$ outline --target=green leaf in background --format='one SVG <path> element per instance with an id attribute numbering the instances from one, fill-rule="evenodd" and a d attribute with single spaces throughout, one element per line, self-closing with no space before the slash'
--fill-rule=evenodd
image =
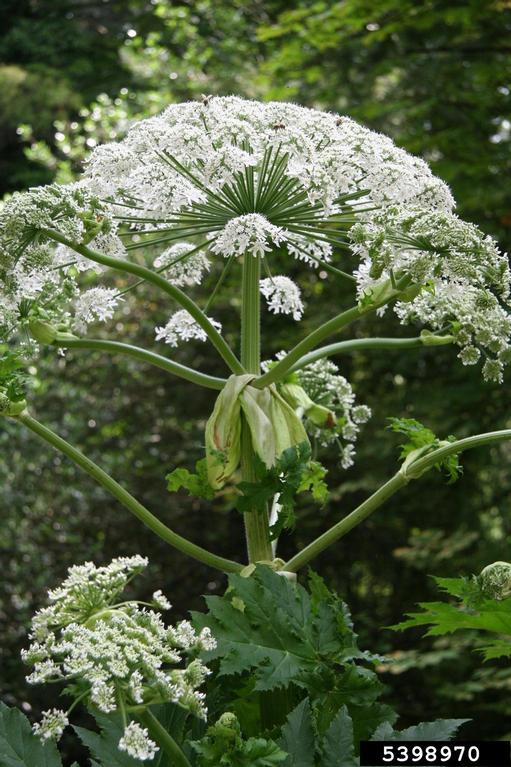
<path id="1" fill-rule="evenodd" d="M 477 647 L 486 660 L 511 656 L 511 598 L 495 599 L 485 597 L 477 583 L 477 579 L 458 578 L 435 578 L 437 585 L 448 594 L 456 598 L 456 602 L 424 602 L 417 604 L 421 611 L 406 614 L 406 620 L 390 628 L 401 631 L 410 628 L 421 626 L 428 626 L 425 636 L 440 636 L 462 630 L 475 630 L 497 634 L 499 638 L 489 641 L 484 640 Z M 507 635 L 507 639 L 501 635 Z"/>
<path id="2" fill-rule="evenodd" d="M 461 726 L 469 720 L 465 719 L 444 719 L 420 724 L 401 731 L 394 730 L 390 724 L 386 723 L 382 724 L 374 733 L 371 740 L 376 741 L 380 740 L 385 741 L 447 741 L 452 740 Z"/>
<path id="3" fill-rule="evenodd" d="M 43 743 L 33 732 L 29 722 L 22 712 L 15 708 L 10 708 L 0 701 L 0 767 L 62 767 L 61 757 L 54 742 Z"/>
<path id="4" fill-rule="evenodd" d="M 84 745 L 88 748 L 91 754 L 101 767 L 139 767 L 143 764 L 154 764 L 154 760 L 142 762 L 119 750 L 118 744 L 123 732 L 123 727 L 119 716 L 110 716 L 94 714 L 101 729 L 100 734 L 81 727 L 74 727 L 75 731 Z"/>

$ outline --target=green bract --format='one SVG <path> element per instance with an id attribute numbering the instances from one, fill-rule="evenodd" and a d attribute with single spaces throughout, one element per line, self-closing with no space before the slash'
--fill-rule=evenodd
<path id="1" fill-rule="evenodd" d="M 213 412 L 208 421 L 205 434 L 208 475 L 209 484 L 214 488 L 221 488 L 228 480 L 239 466 L 241 454 L 242 413 L 249 430 L 254 450 L 266 467 L 272 467 L 278 458 L 286 449 L 309 441 L 300 418 L 273 386 L 258 390 L 249 383 L 255 379 L 254 375 L 247 374 L 239 376 L 231 376 L 217 399 Z"/>

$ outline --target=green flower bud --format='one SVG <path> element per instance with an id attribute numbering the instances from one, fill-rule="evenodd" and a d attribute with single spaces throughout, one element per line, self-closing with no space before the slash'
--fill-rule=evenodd
<path id="1" fill-rule="evenodd" d="M 29 321 L 29 331 L 33 338 L 38 342 L 44 344 L 51 344 L 56 340 L 58 331 L 51 323 L 37 319 Z"/>
<path id="2" fill-rule="evenodd" d="M 26 400 L 11 401 L 4 391 L 0 391 L 0 416 L 14 417 L 18 416 L 27 408 L 27 404 Z"/>
<path id="3" fill-rule="evenodd" d="M 499 600 L 503 600 L 511 595 L 511 564 L 503 561 L 497 561 L 487 566 L 483 569 L 478 577 L 478 581 L 482 592 L 485 597 Z"/>
<path id="4" fill-rule="evenodd" d="M 280 386 L 280 393 L 288 403 L 292 406 L 294 410 L 300 411 L 311 421 L 320 428 L 332 428 L 336 425 L 337 421 L 335 414 L 329 409 L 322 405 L 315 403 L 309 396 L 302 387 L 297 384 L 291 383 L 285 383 Z"/>

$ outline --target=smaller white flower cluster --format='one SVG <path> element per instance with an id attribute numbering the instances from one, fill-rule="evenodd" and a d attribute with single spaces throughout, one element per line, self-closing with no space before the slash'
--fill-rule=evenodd
<path id="1" fill-rule="evenodd" d="M 179 310 L 172 315 L 165 326 L 156 327 L 156 340 L 164 340 L 164 342 L 174 347 L 178 346 L 180 341 L 198 340 L 203 342 L 207 340 L 207 335 L 203 329 L 188 311 L 184 310 Z M 222 325 L 214 319 L 208 318 L 214 327 L 220 332 Z"/>
<path id="2" fill-rule="evenodd" d="M 115 310 L 121 299 L 117 290 L 100 287 L 94 287 L 85 291 L 79 295 L 75 303 L 75 312 L 73 326 L 77 331 L 82 333 L 86 332 L 88 324 L 96 320 L 105 321 L 112 318 Z"/>
<path id="3" fill-rule="evenodd" d="M 352 387 L 348 381 L 340 374 L 337 365 L 330 360 L 320 359 L 297 372 L 300 384 L 313 401 L 331 410 L 336 415 L 337 423 L 330 428 L 320 428 L 312 423 L 306 422 L 306 429 L 323 447 L 337 442 L 341 452 L 341 465 L 345 470 L 354 464 L 355 444 L 361 425 L 367 422 L 371 416 L 371 409 L 365 405 L 357 405 Z"/>
<path id="4" fill-rule="evenodd" d="M 204 694 L 198 691 L 210 671 L 196 658 L 179 668 L 175 667 L 183 661 L 184 654 L 213 649 L 217 645 L 207 628 L 198 635 L 187 620 L 173 626 L 165 626 L 160 614 L 149 608 L 170 609 L 170 604 L 161 591 L 156 591 L 150 604 L 144 607 L 135 601 L 115 602 L 130 580 L 148 564 L 146 558 L 134 557 L 114 559 L 108 566 L 97 567 L 91 562 L 70 568 L 68 577 L 60 587 L 48 593 L 52 604 L 34 615 L 30 647 L 22 653 L 23 660 L 35 667 L 28 680 L 32 684 L 58 681 L 73 682 L 71 688 L 75 697 L 107 714 L 118 711 L 129 712 L 137 707 L 172 701 L 185 707 L 197 716 L 205 718 Z M 127 722 L 118 747 L 137 759 L 152 759 L 158 749 L 138 722 Z M 42 721 L 34 725 L 34 730 L 42 739 L 59 738 L 69 721 L 65 712 L 54 709 L 44 713 Z"/>
<path id="5" fill-rule="evenodd" d="M 79 273 L 88 269 L 98 273 L 103 269 L 96 263 L 63 244 L 57 244 L 44 230 L 50 230 L 79 244 L 85 244 L 107 255 L 118 258 L 125 256 L 125 249 L 116 232 L 116 227 L 98 199 L 79 184 L 64 186 L 55 184 L 21 193 L 16 193 L 0 207 L 0 331 L 17 325 L 20 318 L 25 318 L 30 306 L 38 302 L 45 305 L 59 320 L 65 315 L 69 303 L 78 297 L 76 325 L 83 328 L 85 323 L 101 316 L 105 319 L 111 316 L 110 308 L 105 313 L 103 289 L 99 288 L 81 302 L 77 279 Z M 100 302 L 96 309 L 93 304 L 94 297 Z M 88 303 L 90 311 L 83 309 Z"/>
<path id="6" fill-rule="evenodd" d="M 267 302 L 269 310 L 275 314 L 283 314 L 292 315 L 294 320 L 300 320 L 302 316 L 304 308 L 299 287 L 289 277 L 278 275 L 277 276 L 266 278 L 260 281 L 260 290 Z"/>
<path id="7" fill-rule="evenodd" d="M 249 253 L 255 256 L 262 256 L 271 251 L 273 246 L 279 246 L 287 235 L 282 228 L 274 225 L 263 215 L 256 213 L 248 213 L 230 219 L 216 238 L 210 250 L 225 257 L 236 256 L 242 256 Z"/>
<path id="8" fill-rule="evenodd" d="M 178 287 L 198 285 L 202 282 L 204 274 L 208 272 L 210 268 L 210 261 L 202 250 L 197 251 L 192 244 L 184 242 L 175 244 L 161 253 L 154 261 L 154 267 L 159 270 L 163 270 L 168 280 L 174 285 Z"/>
<path id="9" fill-rule="evenodd" d="M 483 370 L 484 379 L 501 381 L 503 365 L 509 355 L 511 328 L 509 305 L 511 278 L 507 256 L 501 252 L 492 238 L 483 234 L 475 225 L 463 221 L 453 214 L 395 206 L 378 213 L 371 222 L 355 225 L 350 232 L 354 252 L 362 258 L 357 275 L 359 296 L 366 294 L 393 275 L 408 274 L 421 291 L 409 300 L 395 303 L 395 311 L 403 323 L 418 322 L 435 330 L 448 330 L 461 348 L 459 356 L 463 364 L 475 364 L 484 352 L 486 359 Z"/>

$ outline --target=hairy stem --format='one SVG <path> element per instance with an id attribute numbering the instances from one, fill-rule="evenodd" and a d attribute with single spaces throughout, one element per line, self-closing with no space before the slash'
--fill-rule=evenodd
<path id="1" fill-rule="evenodd" d="M 248 373 L 260 374 L 260 306 L 259 283 L 261 266 L 259 257 L 246 253 L 243 264 L 241 325 L 241 363 Z M 249 562 L 273 559 L 269 528 L 269 519 L 267 513 L 254 510 L 244 514 L 245 529 Z M 241 466 L 243 480 L 252 482 L 256 481 L 254 462 L 254 453 L 249 429 L 247 424 L 244 420 L 242 427 L 242 443 Z"/>
<path id="2" fill-rule="evenodd" d="M 389 480 L 352 512 L 333 526 L 284 564 L 283 570 L 296 572 L 328 547 L 341 538 L 357 525 L 365 519 L 412 479 L 417 479 L 436 465 L 443 459 L 451 455 L 476 447 L 511 440 L 511 429 L 505 429 L 471 436 L 448 444 L 436 449 L 412 462 L 405 471 L 401 470 Z"/>
<path id="3" fill-rule="evenodd" d="M 171 735 L 162 725 L 149 709 L 145 709 L 145 711 L 137 713 L 137 719 L 146 727 L 150 734 L 165 753 L 170 759 L 170 763 L 176 767 L 190 767 L 192 766 L 182 750 Z"/>
<path id="4" fill-rule="evenodd" d="M 42 228 L 41 233 L 46 236 L 71 248 L 76 252 L 93 261 L 109 267 L 115 270 L 136 275 L 159 288 L 173 299 L 192 315 L 195 320 L 207 335 L 209 339 L 233 373 L 240 374 L 245 372 L 239 361 L 225 340 L 193 300 L 177 287 L 173 285 L 161 275 L 144 266 L 127 261 L 123 259 L 110 257 L 88 247 L 74 242 L 70 240 L 56 231 Z"/>
<path id="5" fill-rule="evenodd" d="M 130 344 L 105 340 L 81 338 L 59 340 L 58 335 L 53 345 L 74 349 L 86 349 L 126 355 L 142 362 L 150 364 L 172 374 L 194 383 L 210 389 L 221 390 L 225 384 L 225 379 L 205 374 L 168 359 L 158 354 Z"/>
<path id="6" fill-rule="evenodd" d="M 109 475 L 80 451 L 51 430 L 32 417 L 25 411 L 16 418 L 40 438 L 65 455 L 88 474 L 100 485 L 119 501 L 145 525 L 163 540 L 181 552 L 199 561 L 223 572 L 238 572 L 243 568 L 240 564 L 216 555 L 191 542 L 173 531 L 163 523 Z"/>

